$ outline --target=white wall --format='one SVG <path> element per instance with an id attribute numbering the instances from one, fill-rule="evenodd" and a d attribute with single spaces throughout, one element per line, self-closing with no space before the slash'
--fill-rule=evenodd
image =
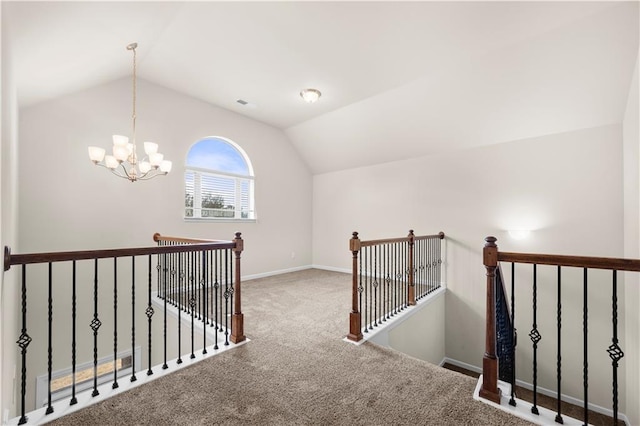
<path id="1" fill-rule="evenodd" d="M 485 279 L 481 255 L 485 235 L 495 235 L 501 250 L 559 253 L 581 255 L 617 256 L 623 255 L 622 131 L 618 124 L 464 151 L 314 176 L 313 242 L 314 264 L 348 269 L 350 259 L 348 240 L 352 231 L 359 231 L 362 240 L 402 236 L 411 228 L 421 235 L 444 231 L 448 240 L 447 246 L 446 357 L 480 367 L 484 349 Z M 572 366 L 573 347 L 581 347 L 580 334 L 565 326 L 563 333 L 566 367 Z M 598 328 L 597 321 L 601 315 L 610 318 L 610 312 L 595 312 L 591 312 L 594 328 L 590 338 L 606 345 L 611 336 Z M 506 229 L 534 229 L 528 240 L 518 242 L 508 239 Z M 551 344 L 555 338 L 553 329 L 545 330 L 545 339 Z M 594 304 L 599 302 L 598 290 L 592 286 L 590 292 Z M 521 342 L 525 341 L 530 323 L 521 327 Z M 565 295 L 565 304 L 569 306 L 573 291 Z M 597 396 L 599 402 L 606 405 L 605 397 Z M 594 368 L 592 380 L 600 380 Z M 555 304 L 545 309 L 555 312 Z M 602 382 L 610 383 L 607 375 Z"/>
<path id="2" fill-rule="evenodd" d="M 624 255 L 628 258 L 640 258 L 640 179 L 639 164 L 640 160 L 639 101 L 639 87 L 638 83 L 640 70 L 637 61 L 630 90 L 623 123 L 624 160 Z M 625 362 L 627 366 L 626 401 L 626 414 L 632 424 L 640 424 L 640 405 L 636 402 L 640 401 L 640 314 L 640 277 L 636 272 L 625 275 L 625 287 L 626 315 L 625 319 L 626 331 L 624 344 L 625 350 Z"/>
<path id="3" fill-rule="evenodd" d="M 153 246 L 152 233 L 219 239 L 233 239 L 235 230 L 242 232 L 245 243 L 242 265 L 242 275 L 262 274 L 311 265 L 311 201 L 312 179 L 310 173 L 280 130 L 144 81 L 138 80 L 138 141 L 152 140 L 160 144 L 161 151 L 174 162 L 173 171 L 167 176 L 133 184 L 115 177 L 105 169 L 96 167 L 87 158 L 87 145 L 110 147 L 112 134 L 130 134 L 131 80 L 127 78 L 20 110 L 20 140 L 18 213 L 20 218 L 18 238 L 21 252 L 31 252 Z M 184 222 L 184 164 L 189 147 L 204 136 L 221 136 L 232 140 L 241 146 L 251 159 L 255 174 L 255 202 L 258 220 L 254 223 Z M 29 277 L 29 333 L 34 340 L 30 346 L 29 369 L 31 377 L 46 372 L 46 328 L 42 320 L 46 315 L 46 268 L 32 268 Z M 54 349 L 53 370 L 64 369 L 70 366 L 68 325 L 71 298 L 69 265 L 54 267 L 54 336 L 61 349 Z M 113 323 L 111 279 L 101 280 L 99 317 L 105 326 L 101 328 L 100 355 L 109 355 L 111 329 Z M 79 288 L 78 323 L 82 324 L 78 338 L 86 340 L 93 307 L 84 301 L 91 299 L 92 275 L 79 273 Z M 130 281 L 118 280 L 119 305 L 126 311 L 129 301 Z M 144 324 L 144 283 L 136 296 L 140 310 L 137 324 Z M 120 329 L 118 346 L 124 350 L 127 344 L 127 333 Z M 79 357 L 86 356 L 92 346 L 88 343 L 80 348 Z M 246 321 L 245 332 L 250 335 L 252 322 Z M 28 390 L 28 404 L 33 402 L 33 389 Z M 35 286 L 44 284 L 43 291 L 34 291 Z M 144 335 L 144 326 L 137 332 Z"/>
<path id="4" fill-rule="evenodd" d="M 95 167 L 88 159 L 86 146 L 95 145 L 110 149 L 112 133 L 129 135 L 131 123 L 131 81 L 127 78 L 48 102 L 21 111 L 20 118 L 19 212 L 20 216 L 19 241 L 23 251 L 44 251 L 153 245 L 152 233 L 220 239 L 232 239 L 235 231 L 241 231 L 245 240 L 243 259 L 243 274 L 257 274 L 311 264 L 311 174 L 280 130 L 144 81 L 138 80 L 137 131 L 139 143 L 148 139 L 159 143 L 161 151 L 174 162 L 174 170 L 167 176 L 133 184 L 113 176 L 105 169 Z M 244 149 L 253 163 L 255 176 L 257 223 L 196 223 L 183 221 L 184 179 L 184 163 L 189 147 L 202 137 L 214 135 L 231 139 Z"/>
<path id="5" fill-rule="evenodd" d="M 2 82 L 2 101 L 1 105 L 2 115 L 2 140 L 0 154 L 1 162 L 0 171 L 0 189 L 2 201 L 0 227 L 0 246 L 3 250 L 5 245 L 16 249 L 17 229 L 17 159 L 18 111 L 11 57 L 11 47 L 5 25 L 2 29 Z M 2 325 L 0 329 L 0 366 L 1 370 L 0 391 L 0 416 L 4 416 L 5 410 L 9 410 L 11 416 L 15 411 L 15 401 L 13 397 L 14 387 L 13 377 L 17 359 L 17 347 L 14 343 L 17 339 L 19 334 L 18 317 L 18 294 L 17 283 L 13 270 L 3 274 L 0 280 L 0 320 Z"/>

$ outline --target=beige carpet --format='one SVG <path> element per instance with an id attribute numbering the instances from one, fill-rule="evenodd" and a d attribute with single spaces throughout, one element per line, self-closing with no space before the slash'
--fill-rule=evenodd
<path id="1" fill-rule="evenodd" d="M 248 425 L 523 425 L 530 424 L 471 399 L 475 384 L 474 379 L 369 343 L 357 346 L 341 341 L 347 331 L 350 296 L 350 275 L 317 270 L 307 270 L 243 283 L 243 306 L 246 334 L 252 341 L 242 346 L 53 422 L 58 425 L 108 425 L 165 424 L 196 425 L 201 424 Z"/>

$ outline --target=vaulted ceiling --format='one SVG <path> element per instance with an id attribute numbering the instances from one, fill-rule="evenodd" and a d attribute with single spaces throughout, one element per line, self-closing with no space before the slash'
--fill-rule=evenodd
<path id="1" fill-rule="evenodd" d="M 8 38 L 21 107 L 131 75 L 131 58 L 124 46 L 138 41 L 138 77 L 283 129 L 314 174 L 614 123 L 621 123 L 639 47 L 639 2 L 179 2 L 3 2 L 2 7 L 3 37 Z M 306 105 L 299 96 L 301 88 L 313 87 L 323 91 L 319 102 Z M 250 102 L 254 107 L 238 105 L 238 98 Z"/>

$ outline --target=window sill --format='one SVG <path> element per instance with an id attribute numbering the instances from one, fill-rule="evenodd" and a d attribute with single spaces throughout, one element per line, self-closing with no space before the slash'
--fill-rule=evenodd
<path id="1" fill-rule="evenodd" d="M 202 218 L 184 217 L 185 222 L 206 222 L 229 223 L 257 223 L 257 219 L 253 219 L 231 218 Z"/>

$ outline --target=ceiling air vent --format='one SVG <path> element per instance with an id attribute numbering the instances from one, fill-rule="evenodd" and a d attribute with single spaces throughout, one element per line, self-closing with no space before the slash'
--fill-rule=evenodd
<path id="1" fill-rule="evenodd" d="M 250 103 L 246 101 L 241 99 L 237 99 L 239 100 L 236 100 L 236 102 L 244 106 L 244 105 L 248 105 Z"/>

